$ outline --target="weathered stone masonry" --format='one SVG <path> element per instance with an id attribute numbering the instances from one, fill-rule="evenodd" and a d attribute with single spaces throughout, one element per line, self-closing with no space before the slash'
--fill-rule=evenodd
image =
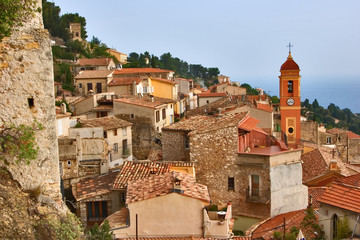
<path id="1" fill-rule="evenodd" d="M 0 85 L 0 127 L 12 123 L 16 125 L 24 124 L 27 125 L 32 125 L 35 121 L 42 124 L 44 129 L 36 131 L 36 142 L 39 149 L 37 158 L 28 165 L 22 163 L 18 165 L 12 163 L 7 167 L 15 180 L 19 181 L 23 189 L 32 189 L 40 186 L 44 192 L 42 196 L 44 201 L 50 201 L 54 200 L 61 204 L 58 152 L 58 147 L 55 126 L 54 89 L 52 56 L 49 36 L 48 31 L 43 28 L 41 13 L 36 13 L 34 18 L 28 20 L 20 30 L 16 31 L 8 38 L 4 38 L 0 45 L 0 74 L 1 78 Z M 37 4 L 41 7 L 41 1 L 37 0 Z"/>

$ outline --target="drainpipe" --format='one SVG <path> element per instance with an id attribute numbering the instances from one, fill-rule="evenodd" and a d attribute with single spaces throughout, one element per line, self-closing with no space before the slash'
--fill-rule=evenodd
<path id="1" fill-rule="evenodd" d="M 206 208 L 205 205 L 202 209 L 202 219 L 203 225 L 202 223 L 203 233 L 203 237 L 204 239 L 206 235 L 206 231 L 205 218 L 205 214 Z"/>

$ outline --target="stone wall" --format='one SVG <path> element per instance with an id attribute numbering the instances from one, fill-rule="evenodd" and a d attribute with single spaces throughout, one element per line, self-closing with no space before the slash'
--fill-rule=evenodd
<path id="1" fill-rule="evenodd" d="M 134 157 L 140 160 L 143 160 L 148 158 L 150 150 L 151 150 L 155 143 L 153 141 L 158 135 L 153 126 L 150 119 L 145 117 L 141 117 L 136 115 L 133 119 L 127 114 L 117 114 L 116 117 L 118 117 L 129 122 L 133 123 L 131 128 L 132 132 L 132 153 Z"/>
<path id="2" fill-rule="evenodd" d="M 248 186 L 248 175 L 254 172 L 264 173 L 265 170 L 253 168 L 245 168 L 237 166 L 237 147 L 238 143 L 237 138 L 238 132 L 236 127 L 229 127 L 218 130 L 194 135 L 190 133 L 190 160 L 195 162 L 196 176 L 198 182 L 207 185 L 210 191 L 212 203 L 219 205 L 225 205 L 230 201 L 232 201 L 234 215 L 245 215 L 258 217 L 263 215 L 268 216 L 269 209 L 265 204 L 251 203 L 246 203 L 246 189 Z M 234 178 L 235 183 L 234 190 L 228 190 L 228 177 Z"/>
<path id="3" fill-rule="evenodd" d="M 0 85 L 0 126 L 11 123 L 17 125 L 23 124 L 27 125 L 31 125 L 36 121 L 43 125 L 43 130 L 36 130 L 36 142 L 39 149 L 37 158 L 28 165 L 21 163 L 19 165 L 12 163 L 6 167 L 11 173 L 14 179 L 20 183 L 23 189 L 33 189 L 40 186 L 43 190 L 43 196 L 49 201 L 56 201 L 61 205 L 58 147 L 55 123 L 54 90 L 52 55 L 48 31 L 43 29 L 41 13 L 36 13 L 33 18 L 26 22 L 18 31 L 14 31 L 10 38 L 4 38 L 0 45 L 0 74 L 1 78 Z M 41 6 L 41 1 L 37 0 L 38 6 Z"/>
<path id="4" fill-rule="evenodd" d="M 311 142 L 317 144 L 319 144 L 318 125 L 318 123 L 311 121 L 301 121 L 301 138 L 302 140 Z M 325 140 L 326 142 L 326 139 Z"/>
<path id="5" fill-rule="evenodd" d="M 188 131 L 179 131 L 163 130 L 162 133 L 162 140 L 163 160 L 166 161 L 189 161 L 190 159 L 189 149 L 185 147 L 185 139 L 188 133 Z"/>

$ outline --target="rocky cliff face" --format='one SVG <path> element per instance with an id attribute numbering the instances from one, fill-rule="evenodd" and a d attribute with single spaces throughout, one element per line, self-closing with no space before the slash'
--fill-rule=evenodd
<path id="1" fill-rule="evenodd" d="M 10 239 L 53 239 L 55 226 L 62 225 L 71 214 L 67 214 L 67 209 L 61 198 L 58 150 L 58 146 L 55 125 L 54 88 L 52 55 L 48 31 L 43 28 L 41 13 L 33 13 L 26 22 L 9 37 L 2 40 L 0 46 L 0 131 L 3 131 L 4 127 L 12 124 L 17 127 L 23 124 L 30 127 L 33 123 L 41 124 L 43 128 L 35 130 L 35 143 L 39 149 L 36 159 L 27 164 L 21 161 L 17 164 L 9 159 L 8 164 L 4 162 L 4 152 L 0 151 L 1 158 L 0 163 L 0 207 L 1 211 L 0 226 L 1 238 Z M 37 6 L 41 6 L 41 1 L 37 0 Z M 77 223 L 71 223 L 73 227 Z"/>

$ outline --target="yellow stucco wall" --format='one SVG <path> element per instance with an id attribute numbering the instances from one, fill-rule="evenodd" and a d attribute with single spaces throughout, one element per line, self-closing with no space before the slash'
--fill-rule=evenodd
<path id="1" fill-rule="evenodd" d="M 167 98 L 169 99 L 173 99 L 178 96 L 175 96 L 173 94 L 173 88 L 175 88 L 175 86 L 169 83 L 164 82 L 156 80 L 157 79 L 153 79 L 152 78 L 151 83 L 154 88 L 154 90 L 153 95 L 157 97 Z"/>

